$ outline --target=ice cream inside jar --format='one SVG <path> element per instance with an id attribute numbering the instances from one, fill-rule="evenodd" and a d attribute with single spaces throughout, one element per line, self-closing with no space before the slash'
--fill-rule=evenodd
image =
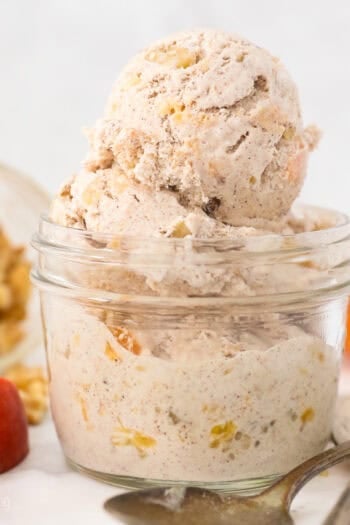
<path id="1" fill-rule="evenodd" d="M 348 261 L 349 218 L 335 212 L 306 206 L 290 209 L 304 182 L 308 154 L 318 142 L 317 127 L 303 127 L 296 87 L 280 61 L 261 48 L 237 36 L 211 30 L 182 33 L 157 42 L 139 54 L 124 68 L 112 91 L 104 115 L 88 133 L 90 148 L 82 169 L 65 182 L 51 206 L 50 218 L 43 219 L 33 243 L 42 255 L 33 276 L 41 291 L 50 378 L 51 403 L 57 431 L 67 458 L 74 467 L 117 485 L 143 486 L 194 482 L 205 486 L 235 490 L 258 489 L 323 448 L 330 436 L 344 332 L 349 276 Z"/>

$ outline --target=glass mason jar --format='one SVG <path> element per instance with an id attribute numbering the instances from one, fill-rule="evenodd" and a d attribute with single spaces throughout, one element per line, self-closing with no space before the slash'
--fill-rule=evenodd
<path id="1" fill-rule="evenodd" d="M 189 238 L 153 238 L 119 237 L 58 226 L 44 218 L 33 242 L 40 255 L 33 277 L 40 290 L 50 383 L 51 407 L 58 435 L 68 461 L 76 468 L 102 480 L 128 487 L 187 484 L 232 491 L 257 490 L 325 447 L 330 436 L 344 336 L 349 279 L 350 225 L 348 218 L 335 212 L 306 207 L 307 213 L 321 214 L 322 221 L 333 226 L 322 230 L 285 236 L 275 235 L 257 236 L 236 240 L 196 240 Z"/>

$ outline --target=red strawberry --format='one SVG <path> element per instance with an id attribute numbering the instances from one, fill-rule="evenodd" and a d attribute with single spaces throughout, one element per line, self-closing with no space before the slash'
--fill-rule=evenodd
<path id="1" fill-rule="evenodd" d="M 7 471 L 19 463 L 27 454 L 29 450 L 28 437 L 28 430 L 26 417 L 23 404 L 21 400 L 18 392 L 14 384 L 4 378 L 0 378 L 0 473 Z"/>

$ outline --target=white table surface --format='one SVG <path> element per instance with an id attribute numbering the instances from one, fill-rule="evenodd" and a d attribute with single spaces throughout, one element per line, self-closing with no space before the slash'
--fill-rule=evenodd
<path id="1" fill-rule="evenodd" d="M 31 452 L 22 464 L 0 477 L 0 525 L 70 525 L 75 522 L 87 525 L 102 525 L 121 523 L 106 513 L 102 507 L 104 500 L 122 491 L 110 486 L 96 481 L 72 471 L 65 462 L 49 415 L 40 426 L 31 428 L 30 433 Z M 296 498 L 292 508 L 296 525 L 320 525 L 340 495 L 350 478 L 350 464 L 346 463 L 335 467 L 324 475 L 319 476 L 309 483 Z M 341 392 L 350 393 L 350 369 L 342 375 Z"/>

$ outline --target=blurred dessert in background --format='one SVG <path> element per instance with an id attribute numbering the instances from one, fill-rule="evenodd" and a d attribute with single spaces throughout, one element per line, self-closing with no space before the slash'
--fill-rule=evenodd
<path id="1" fill-rule="evenodd" d="M 4 354 L 9 353 L 24 336 L 24 331 L 22 325 L 22 321 L 26 318 L 27 308 L 31 288 L 29 279 L 30 265 L 25 256 L 25 248 L 22 246 L 14 246 L 0 226 L 0 356 Z"/>
<path id="2" fill-rule="evenodd" d="M 14 246 L 4 231 L 0 227 L 0 357 L 13 351 L 17 345 L 26 335 L 23 322 L 26 318 L 31 289 L 29 274 L 31 265 L 27 259 L 25 246 Z M 13 383 L 16 387 L 23 403 L 26 416 L 29 424 L 37 424 L 41 422 L 47 410 L 48 405 L 47 380 L 41 367 L 29 367 L 22 364 L 18 364 L 5 371 L 4 377 Z"/>
<path id="3" fill-rule="evenodd" d="M 28 453 L 28 437 L 27 424 L 39 424 L 48 410 L 47 381 L 42 368 L 20 364 L 28 354 L 40 347 L 41 342 L 39 301 L 30 284 L 30 271 L 33 258 L 29 245 L 39 217 L 48 207 L 49 195 L 30 178 L 14 169 L 0 163 L 0 377 L 0 405 L 0 472 L 7 470 L 19 462 Z"/>
<path id="4" fill-rule="evenodd" d="M 48 209 L 50 198 L 46 191 L 31 178 L 0 162 L 0 376 L 15 364 L 22 361 L 27 355 L 39 348 L 42 342 L 41 330 L 40 307 L 37 293 L 30 288 L 29 273 L 30 267 L 33 262 L 34 253 L 30 250 L 30 241 L 38 223 L 39 217 Z"/>
<path id="5" fill-rule="evenodd" d="M 48 391 L 47 380 L 42 367 L 31 367 L 21 364 L 17 364 L 5 373 L 5 377 L 13 383 L 17 388 L 25 410 L 28 423 L 32 425 L 38 424 L 43 420 L 48 408 Z"/>

